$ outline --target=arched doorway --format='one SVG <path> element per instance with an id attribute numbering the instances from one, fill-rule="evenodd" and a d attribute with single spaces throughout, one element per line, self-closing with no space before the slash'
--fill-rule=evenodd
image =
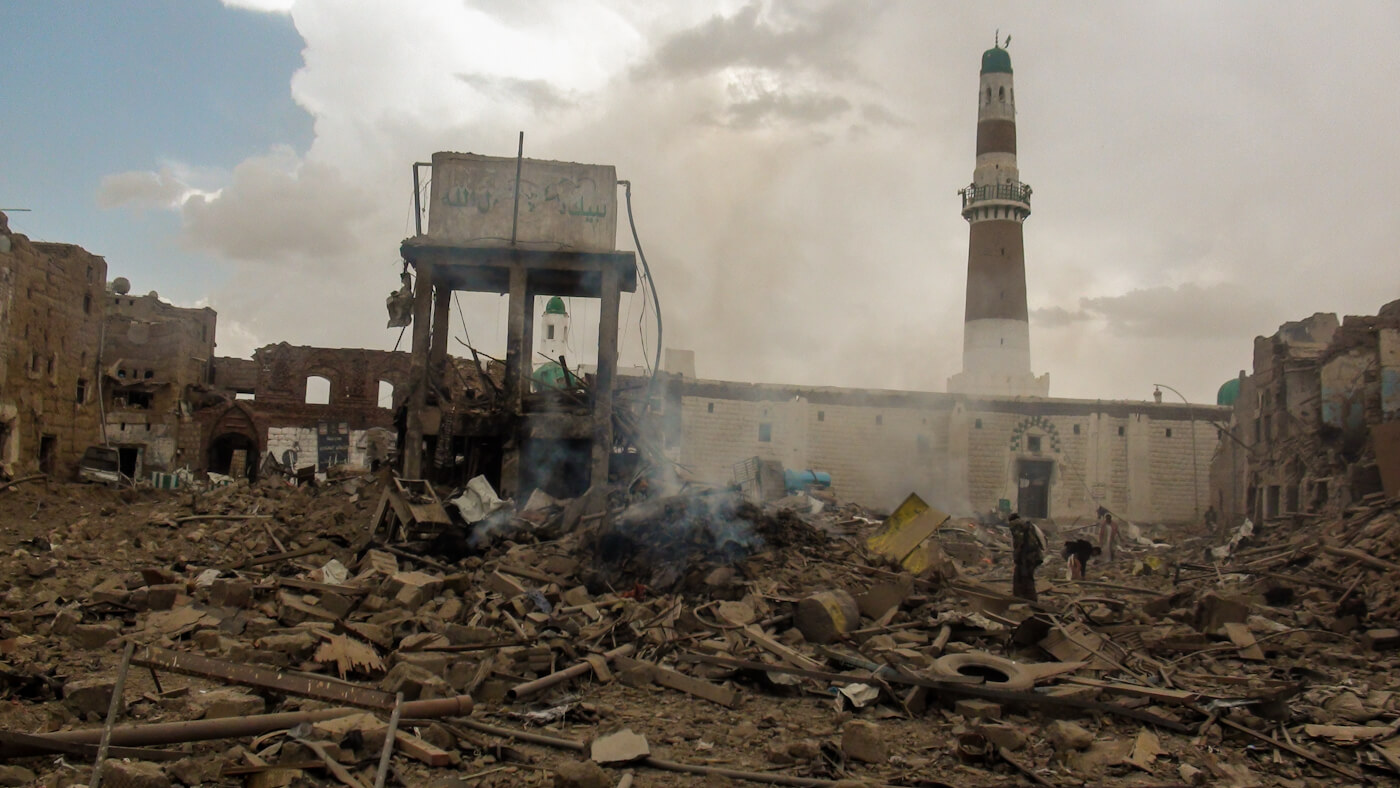
<path id="1" fill-rule="evenodd" d="M 255 481 L 260 458 L 256 441 L 246 434 L 234 432 L 227 432 L 216 437 L 209 443 L 207 467 L 210 472 L 228 475 L 236 452 L 243 451 L 246 478 L 250 481 Z"/>
<path id="2" fill-rule="evenodd" d="M 234 402 L 213 423 L 206 434 L 214 436 L 206 443 L 205 469 L 212 473 L 228 474 L 236 452 L 243 452 L 246 477 L 251 481 L 257 480 L 257 472 L 262 460 L 258 437 L 259 430 L 254 422 L 252 410 L 244 402 Z"/>

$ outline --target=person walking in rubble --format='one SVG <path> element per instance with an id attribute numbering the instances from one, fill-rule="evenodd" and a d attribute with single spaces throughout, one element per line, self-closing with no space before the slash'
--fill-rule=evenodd
<path id="1" fill-rule="evenodd" d="M 1012 592 L 1014 596 L 1032 602 L 1038 600 L 1034 573 L 1043 562 L 1046 542 L 1043 534 L 1039 528 L 1028 520 L 1022 519 L 1017 512 L 1009 516 L 1008 524 L 1011 532 L 1013 553 L 1013 573 Z"/>
<path id="2" fill-rule="evenodd" d="M 1115 556 L 1115 552 L 1119 539 L 1119 531 L 1118 524 L 1114 521 L 1111 513 L 1100 507 L 1099 536 L 1099 545 L 1102 553 L 1108 561 L 1112 561 Z"/>

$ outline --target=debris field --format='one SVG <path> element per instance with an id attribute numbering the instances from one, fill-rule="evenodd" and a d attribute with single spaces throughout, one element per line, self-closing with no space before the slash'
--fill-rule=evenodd
<path id="1" fill-rule="evenodd" d="M 691 488 L 652 499 L 615 489 L 601 514 L 538 494 L 519 507 L 476 490 L 473 525 L 463 523 L 457 497 L 413 490 L 385 472 L 292 486 L 284 480 L 176 490 L 111 489 L 34 479 L 0 488 L 0 559 L 7 582 L 0 605 L 0 785 L 90 785 L 97 761 L 106 786 L 637 786 L 798 785 L 1290 786 L 1387 784 L 1400 774 L 1400 697 L 1397 692 L 1400 507 L 1378 495 L 1335 515 L 1241 533 L 1141 533 L 1115 560 L 1091 559 L 1085 580 L 1069 581 L 1055 549 L 1039 571 L 1039 602 L 1012 598 L 1006 529 L 926 512 L 886 517 L 813 494 L 757 505 L 726 490 Z"/>

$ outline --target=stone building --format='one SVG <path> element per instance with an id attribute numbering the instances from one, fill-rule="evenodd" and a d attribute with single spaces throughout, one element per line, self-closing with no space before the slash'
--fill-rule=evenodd
<path id="1" fill-rule="evenodd" d="M 103 319 L 102 295 L 106 277 L 106 260 L 72 244 L 31 242 L 25 235 L 11 233 L 5 215 L 0 212 L 0 468 L 10 476 L 39 471 L 58 476 L 72 476 L 86 448 L 99 440 L 100 404 L 97 391 L 99 338 Z"/>
<path id="2" fill-rule="evenodd" d="M 295 346 L 280 343 L 259 348 L 251 360 L 225 357 L 215 358 L 210 392 L 195 413 L 202 450 L 196 467 L 227 474 L 237 458 L 248 475 L 254 475 L 260 462 L 269 455 L 280 465 L 291 470 L 314 465 L 320 471 L 336 466 L 367 468 L 396 449 L 396 413 L 405 401 L 411 355 L 404 352 Z M 451 357 L 446 398 L 459 403 L 473 402 L 485 396 L 482 381 L 472 362 Z M 440 454 L 433 445 L 433 456 L 453 461 L 461 447 L 447 443 Z"/>
<path id="3" fill-rule="evenodd" d="M 751 457 L 780 462 L 786 468 L 828 471 L 836 496 L 888 511 L 912 490 L 951 513 L 966 514 L 1007 506 L 1029 516 L 1068 521 L 1093 517 L 1100 504 L 1132 520 L 1173 523 L 1191 521 L 1206 507 L 1210 462 L 1216 446 L 1216 421 L 1224 417 L 1225 408 L 1152 402 L 1060 399 L 979 398 L 947 393 L 744 384 L 673 377 L 668 378 L 667 408 L 680 413 L 672 442 L 680 464 L 700 479 L 722 484 L 734 479 L 734 466 Z"/>
<path id="4" fill-rule="evenodd" d="M 1222 387 L 1222 400 L 1231 404 L 1228 428 L 1212 466 L 1211 502 L 1229 523 L 1248 517 L 1260 522 L 1340 508 L 1383 489 L 1393 494 L 1400 483 L 1400 444 L 1400 300 L 1384 305 L 1375 316 L 1346 316 L 1340 324 L 1335 314 L 1323 313 L 1282 325 L 1274 335 L 1254 339 L 1253 370 Z M 1385 486 L 1387 472 L 1392 475 L 1391 487 Z"/>
<path id="5" fill-rule="evenodd" d="M 133 478 L 144 478 L 154 471 L 170 471 L 188 464 L 200 449 L 198 430 L 193 428 L 193 413 L 198 392 L 209 385 L 213 364 L 217 316 L 213 308 L 181 308 L 162 301 L 154 291 L 144 295 L 131 295 L 128 280 L 118 277 L 106 291 L 104 301 L 105 316 L 102 349 L 105 443 L 118 449 L 122 473 Z"/>

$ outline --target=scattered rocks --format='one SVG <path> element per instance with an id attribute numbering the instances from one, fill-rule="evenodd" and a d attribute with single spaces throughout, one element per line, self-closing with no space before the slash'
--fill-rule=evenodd
<path id="1" fill-rule="evenodd" d="M 1045 727 L 1045 738 L 1051 742 L 1057 752 L 1065 752 L 1073 750 L 1087 750 L 1094 740 L 1094 734 L 1078 724 L 1062 720 L 1056 720 Z"/>
<path id="2" fill-rule="evenodd" d="M 841 748 L 846 757 L 856 761 L 873 764 L 883 764 L 888 760 L 889 754 L 880 726 L 874 723 L 860 720 L 856 720 L 847 723 L 842 729 Z"/>
<path id="3" fill-rule="evenodd" d="M 608 773 L 598 764 L 592 761 L 565 761 L 554 767 L 556 788 L 612 788 L 613 782 Z"/>

